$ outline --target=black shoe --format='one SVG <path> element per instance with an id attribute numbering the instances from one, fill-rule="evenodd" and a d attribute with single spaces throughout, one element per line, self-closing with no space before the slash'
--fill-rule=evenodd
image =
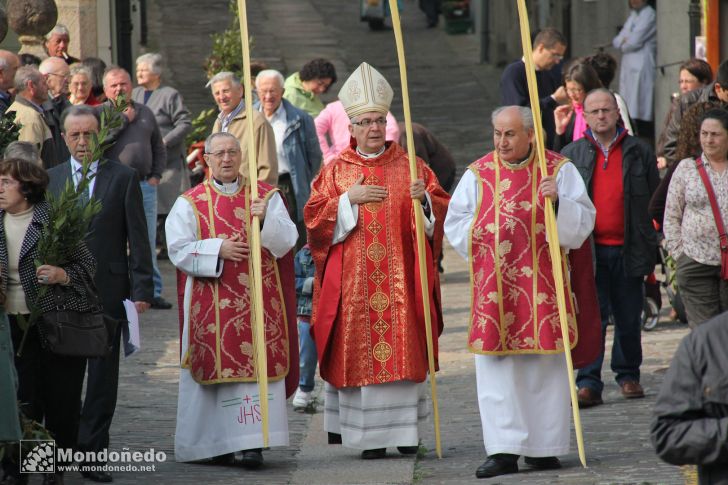
<path id="1" fill-rule="evenodd" d="M 386 457 L 386 448 L 380 448 L 377 449 L 364 450 L 361 455 L 361 459 L 380 459 Z"/>
<path id="2" fill-rule="evenodd" d="M 235 453 L 235 455 L 241 454 L 240 458 L 236 458 L 236 463 L 244 467 L 244 468 L 253 469 L 259 468 L 263 463 L 262 449 L 251 449 L 249 450 L 245 450 L 241 452 Z"/>
<path id="3" fill-rule="evenodd" d="M 190 463 L 202 464 L 217 465 L 222 466 L 235 465 L 235 453 L 226 453 L 228 454 L 218 455 L 208 459 L 204 459 L 200 460 L 192 461 Z M 237 452 L 241 455 L 242 457 L 241 452 Z"/>
<path id="4" fill-rule="evenodd" d="M 174 306 L 173 305 L 160 296 L 161 297 L 154 297 L 151 303 L 151 308 L 154 309 L 161 309 L 166 310 L 170 309 Z"/>
<path id="5" fill-rule="evenodd" d="M 109 472 L 103 471 L 90 470 L 88 471 L 81 471 L 81 475 L 85 478 L 95 482 L 105 483 L 109 483 L 113 481 L 113 477 Z"/>
<path id="6" fill-rule="evenodd" d="M 398 446 L 397 449 L 401 454 L 406 455 L 412 455 L 417 454 L 418 450 L 419 450 L 419 446 Z"/>
<path id="7" fill-rule="evenodd" d="M 533 467 L 538 469 L 547 470 L 560 469 L 562 466 L 560 460 L 554 456 L 549 457 L 525 457 L 525 463 Z"/>
<path id="8" fill-rule="evenodd" d="M 516 473 L 518 472 L 518 464 L 517 466 L 518 455 L 506 454 L 495 454 L 488 457 L 484 463 L 476 470 L 476 478 L 486 478 L 493 477 L 505 474 Z"/>
<path id="9" fill-rule="evenodd" d="M 334 433 L 330 432 L 328 432 L 328 444 L 342 444 L 342 439 L 341 434 Z"/>

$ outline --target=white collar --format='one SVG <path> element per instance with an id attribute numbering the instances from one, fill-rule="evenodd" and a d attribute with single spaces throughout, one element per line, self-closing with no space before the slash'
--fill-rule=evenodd
<path id="1" fill-rule="evenodd" d="M 74 174 L 82 169 L 82 164 L 78 161 L 72 156 L 70 157 L 72 172 Z M 96 161 L 92 162 L 89 168 L 89 173 L 94 173 L 98 170 L 98 166 L 99 162 L 97 159 Z"/>
<path id="2" fill-rule="evenodd" d="M 283 105 L 283 100 L 281 100 L 279 106 L 270 117 L 266 116 L 261 103 L 260 110 L 259 110 L 266 118 L 269 122 L 278 118 L 286 119 L 286 113 L 285 108 Z"/>
<path id="3" fill-rule="evenodd" d="M 213 178 L 212 177 L 212 182 L 217 189 L 221 192 L 228 195 L 233 194 L 238 191 L 240 185 L 239 178 L 232 182 L 228 183 L 220 182 Z"/>
<path id="4" fill-rule="evenodd" d="M 356 151 L 358 155 L 366 159 L 371 159 L 376 158 L 383 154 L 386 149 L 386 145 L 384 145 L 378 152 L 371 154 L 363 153 L 357 145 L 356 150 Z"/>
<path id="5" fill-rule="evenodd" d="M 541 69 L 533 63 L 535 71 L 541 71 Z M 526 57 L 522 56 L 521 61 L 522 62 L 525 64 L 525 58 Z"/>

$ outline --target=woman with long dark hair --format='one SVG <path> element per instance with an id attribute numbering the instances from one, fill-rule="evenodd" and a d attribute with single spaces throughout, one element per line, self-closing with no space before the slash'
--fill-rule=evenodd
<path id="1" fill-rule="evenodd" d="M 674 172 L 668 191 L 663 228 L 668 250 L 677 262 L 677 281 L 686 310 L 689 325 L 693 327 L 728 309 L 728 281 L 722 277 L 722 267 L 728 265 L 728 255 L 722 253 L 719 226 L 724 224 L 723 215 L 728 214 L 728 112 L 723 109 L 712 109 L 706 113 L 700 126 L 700 141 L 702 153 L 699 157 L 682 159 Z M 719 212 L 714 214 L 709 195 L 712 190 Z"/>

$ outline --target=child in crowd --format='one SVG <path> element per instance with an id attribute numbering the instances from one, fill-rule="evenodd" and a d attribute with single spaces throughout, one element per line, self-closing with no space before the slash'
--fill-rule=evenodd
<path id="1" fill-rule="evenodd" d="M 295 273 L 296 281 L 298 328 L 300 352 L 300 370 L 299 385 L 292 403 L 295 410 L 304 410 L 312 402 L 312 392 L 314 388 L 314 379 L 317 363 L 317 352 L 315 343 L 310 333 L 310 321 L 312 306 L 313 286 L 315 269 L 309 246 L 307 244 L 295 254 Z"/>

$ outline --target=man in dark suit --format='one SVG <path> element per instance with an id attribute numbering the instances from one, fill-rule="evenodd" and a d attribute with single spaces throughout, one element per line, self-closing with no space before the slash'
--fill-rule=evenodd
<path id="1" fill-rule="evenodd" d="M 90 196 L 101 201 L 102 209 L 91 222 L 87 245 L 98 262 L 95 280 L 106 313 L 117 319 L 127 319 L 122 301 L 128 298 L 134 301 L 137 311 L 141 313 L 148 309 L 153 296 L 151 252 L 148 239 L 141 192 L 136 171 L 115 161 L 105 159 L 102 164 L 97 160 L 92 163 L 89 173 L 95 173 L 89 189 Z M 116 405 L 119 367 L 120 326 L 115 339 L 112 352 L 107 357 L 88 360 L 88 381 L 79 430 L 78 449 L 84 451 L 100 451 L 109 446 L 109 430 Z M 58 195 L 68 181 L 77 184 L 81 176 L 81 161 L 90 154 L 91 135 L 98 132 L 98 119 L 93 109 L 80 105 L 68 108 L 62 116 L 63 136 L 71 155 L 70 160 L 49 170 L 50 181 L 49 190 Z M 107 471 L 84 471 L 82 475 L 95 481 L 109 482 L 113 479 Z M 87 463 L 91 466 L 104 464 Z"/>

